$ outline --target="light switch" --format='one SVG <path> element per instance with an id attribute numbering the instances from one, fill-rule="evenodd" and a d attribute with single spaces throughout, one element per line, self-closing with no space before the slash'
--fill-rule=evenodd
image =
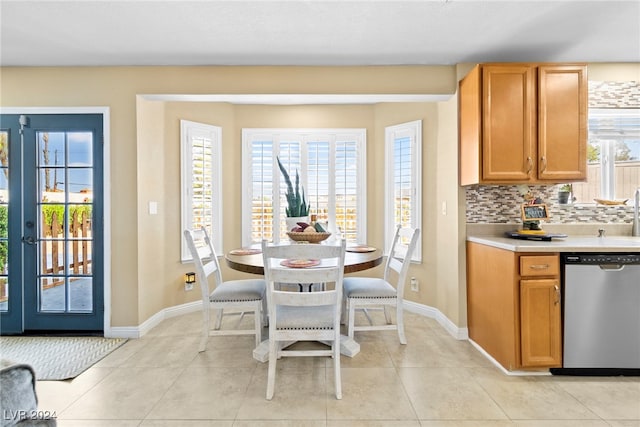
<path id="1" fill-rule="evenodd" d="M 157 215 L 158 213 L 158 203 L 155 201 L 151 201 L 150 200 L 148 210 L 149 208 L 149 214 L 152 215 Z"/>
<path id="2" fill-rule="evenodd" d="M 447 214 L 447 202 L 443 200 L 441 208 L 442 214 L 444 216 L 448 215 Z"/>

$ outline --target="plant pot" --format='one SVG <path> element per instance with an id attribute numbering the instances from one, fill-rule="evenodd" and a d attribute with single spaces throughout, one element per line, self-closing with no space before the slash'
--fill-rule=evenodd
<path id="1" fill-rule="evenodd" d="M 561 204 L 568 204 L 570 199 L 571 192 L 567 191 L 559 191 L 558 194 L 558 203 Z"/>
<path id="2" fill-rule="evenodd" d="M 294 227 L 296 227 L 298 222 L 304 222 L 308 224 L 310 220 L 308 216 L 303 216 L 301 217 L 286 217 L 285 219 L 287 227 L 287 231 L 291 231 Z"/>

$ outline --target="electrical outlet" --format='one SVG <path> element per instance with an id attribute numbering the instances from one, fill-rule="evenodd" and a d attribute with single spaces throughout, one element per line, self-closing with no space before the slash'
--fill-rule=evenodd
<path id="1" fill-rule="evenodd" d="M 412 292 L 413 291 L 418 292 L 419 290 L 419 286 L 418 281 L 415 277 L 411 277 L 410 282 Z"/>
<path id="2" fill-rule="evenodd" d="M 188 291 L 192 291 L 194 287 L 194 284 L 192 283 L 185 283 L 184 286 L 184 290 L 188 292 Z"/>

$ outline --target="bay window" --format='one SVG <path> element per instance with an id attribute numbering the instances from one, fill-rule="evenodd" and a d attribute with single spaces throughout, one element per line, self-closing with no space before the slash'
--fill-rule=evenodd
<path id="1" fill-rule="evenodd" d="M 349 242 L 366 242 L 366 129 L 243 129 L 242 135 L 243 147 L 243 190 L 242 243 L 247 246 L 265 239 L 276 242 L 287 239 L 285 217 L 286 200 L 284 194 L 286 190 L 276 160 L 277 156 L 290 175 L 295 186 L 296 171 L 299 176 L 301 189 L 310 208 L 310 213 L 318 215 L 318 221 L 326 222 L 331 233 L 338 233 Z"/>

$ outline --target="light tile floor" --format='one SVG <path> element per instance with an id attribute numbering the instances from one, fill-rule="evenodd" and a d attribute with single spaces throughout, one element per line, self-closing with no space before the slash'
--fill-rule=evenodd
<path id="1" fill-rule="evenodd" d="M 329 358 L 291 358 L 278 361 L 275 398 L 271 401 L 265 401 L 267 366 L 252 359 L 253 337 L 211 337 L 206 352 L 198 353 L 200 313 L 193 313 L 165 320 L 141 339 L 131 340 L 75 379 L 68 381 L 38 381 L 37 386 L 41 410 L 56 411 L 59 426 L 185 426 L 190 427 L 211 426 L 307 426 L 311 427 L 382 426 L 500 426 L 553 427 L 640 426 L 640 377 L 507 376 L 494 366 L 466 341 L 455 340 L 433 320 L 411 313 L 406 314 L 408 345 L 402 347 L 393 331 L 357 333 L 355 338 L 361 345 L 361 352 L 354 358 L 342 357 L 343 400 L 337 401 L 334 396 L 332 362 Z"/>

